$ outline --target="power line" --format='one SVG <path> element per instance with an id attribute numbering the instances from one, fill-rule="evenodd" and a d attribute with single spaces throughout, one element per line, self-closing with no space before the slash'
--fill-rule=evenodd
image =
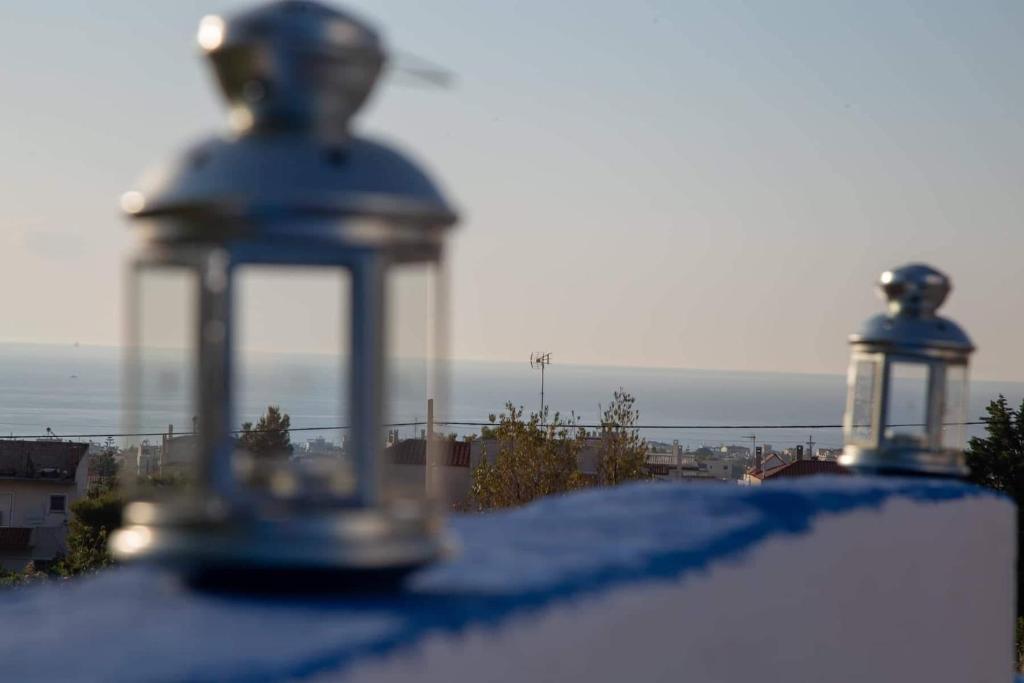
<path id="1" fill-rule="evenodd" d="M 658 424 L 654 425 L 630 425 L 629 429 L 646 430 L 672 429 L 677 430 L 774 430 L 797 429 L 842 429 L 844 424 L 714 425 L 710 424 Z M 0 437 L 7 440 L 94 438 L 154 437 L 167 435 L 167 432 L 146 432 L 120 433 L 110 432 L 67 434 L 56 435 L 51 432 L 43 434 L 13 435 Z M 499 423 L 495 422 L 451 421 L 437 420 L 435 425 L 473 427 L 496 427 Z M 297 427 L 288 428 L 287 432 L 332 431 L 339 431 L 351 429 L 349 425 L 333 425 L 329 426 Z M 943 426 L 975 426 L 988 424 L 987 420 L 943 423 Z M 606 425 L 594 424 L 566 423 L 565 428 L 599 429 Z M 383 427 L 413 427 L 425 425 L 423 421 L 384 424 Z M 924 422 L 886 425 L 890 427 L 928 427 Z M 195 432 L 177 432 L 178 436 L 195 436 Z M 248 433 L 260 433 L 278 430 L 266 430 L 250 429 Z M 247 430 L 237 429 L 228 433 L 241 434 Z"/>
<path id="2" fill-rule="evenodd" d="M 162 432 L 146 432 L 118 433 L 110 432 L 67 434 L 59 434 L 49 433 L 45 434 L 0 436 L 0 440 L 17 440 L 40 439 L 57 440 L 73 438 L 103 438 L 148 437 L 165 436 L 169 434 L 166 430 Z M 336 426 L 294 427 L 283 431 L 292 432 L 321 431 L 348 430 L 350 426 Z M 232 434 L 276 432 L 276 429 L 254 429 L 246 430 L 239 429 L 228 432 Z M 416 422 L 394 423 L 383 426 L 397 427 L 422 425 L 426 422 Z M 175 432 L 170 436 L 194 436 L 197 432 Z"/>
<path id="3" fill-rule="evenodd" d="M 731 430 L 784 429 L 839 429 L 844 428 L 844 424 L 792 424 L 770 425 L 759 424 L 749 425 L 725 425 L 703 424 L 687 425 L 657 424 L 655 425 L 631 425 L 630 428 L 641 429 L 669 429 L 692 430 L 714 429 Z M 498 422 L 481 422 L 437 421 L 434 423 L 452 426 L 497 426 Z M 970 426 L 987 424 L 987 420 L 980 421 L 958 422 L 943 423 L 943 426 Z M 589 424 L 565 423 L 565 427 L 602 428 L 603 424 Z M 890 424 L 886 427 L 927 427 L 926 423 L 907 423 L 905 424 Z"/>

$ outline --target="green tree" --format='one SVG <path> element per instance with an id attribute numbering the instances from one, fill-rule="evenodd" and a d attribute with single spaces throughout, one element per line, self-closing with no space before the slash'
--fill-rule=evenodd
<path id="1" fill-rule="evenodd" d="M 94 480 L 92 487 L 96 495 L 115 490 L 118 485 L 118 465 L 114 454 L 115 448 L 109 446 L 92 458 L 89 464 L 89 470 Z"/>
<path id="2" fill-rule="evenodd" d="M 255 426 L 250 422 L 243 423 L 242 432 L 239 437 L 239 445 L 253 455 L 283 458 L 289 456 L 293 449 L 290 439 L 290 415 L 282 413 L 279 406 L 271 405 L 267 407 L 266 414 L 259 418 Z"/>
<path id="3" fill-rule="evenodd" d="M 92 572 L 113 564 L 113 560 L 107 549 L 107 541 L 111 532 L 120 526 L 123 501 L 115 490 L 91 492 L 87 497 L 77 501 L 71 505 L 72 518 L 68 525 L 67 546 L 67 553 L 58 565 L 57 571 L 66 576 Z"/>
<path id="4" fill-rule="evenodd" d="M 41 570 L 37 568 L 34 562 L 29 562 L 22 572 L 14 572 L 0 569 L 0 588 L 15 587 L 24 586 L 49 581 L 54 575 L 53 573 Z"/>
<path id="5" fill-rule="evenodd" d="M 120 526 L 124 501 L 120 495 L 118 478 L 119 470 L 115 455 L 116 449 L 112 438 L 108 438 L 104 449 L 92 458 L 89 464 L 90 474 L 95 478 L 85 497 L 70 506 L 71 515 L 66 542 L 66 553 L 53 569 L 55 573 L 67 576 L 93 572 L 113 564 L 113 559 L 107 549 L 107 541 L 111 532 Z"/>
<path id="6" fill-rule="evenodd" d="M 496 438 L 496 434 L 497 428 L 495 427 L 483 426 L 480 431 L 480 438 L 483 440 L 492 440 Z M 496 421 L 496 417 L 493 413 L 488 416 L 490 422 L 493 423 Z"/>
<path id="7" fill-rule="evenodd" d="M 598 466 L 598 479 L 600 484 L 612 486 L 629 481 L 649 478 L 646 468 L 647 445 L 636 428 L 639 418 L 639 413 L 635 406 L 635 398 L 620 387 L 613 395 L 613 402 L 602 412 Z"/>
<path id="8" fill-rule="evenodd" d="M 579 470 L 578 456 L 585 443 L 586 431 L 570 422 L 563 422 L 557 412 L 550 421 L 542 425 L 542 416 L 534 413 L 524 420 L 524 409 L 508 403 L 491 433 L 498 443 L 498 452 L 492 463 L 485 452 L 483 461 L 473 470 L 471 491 L 474 503 L 481 510 L 518 506 L 543 496 L 571 491 L 585 486 L 585 481 Z"/>
<path id="9" fill-rule="evenodd" d="M 966 453 L 967 463 L 970 469 L 969 479 L 978 484 L 1000 491 L 1013 498 L 1017 504 L 1017 539 L 1018 557 L 1024 550 L 1024 402 L 1014 411 L 1003 395 L 987 406 L 986 437 L 971 437 Z M 1024 650 L 1024 562 L 1017 562 L 1017 669 L 1022 669 Z"/>
<path id="10" fill-rule="evenodd" d="M 22 575 L 17 572 L 11 571 L 1 568 L 0 569 L 0 588 L 5 588 L 17 586 L 21 584 L 23 579 Z"/>
<path id="11" fill-rule="evenodd" d="M 1014 663 L 1018 672 L 1024 671 L 1024 618 L 1018 616 L 1016 624 L 1016 645 L 1015 652 L 1016 660 Z"/>

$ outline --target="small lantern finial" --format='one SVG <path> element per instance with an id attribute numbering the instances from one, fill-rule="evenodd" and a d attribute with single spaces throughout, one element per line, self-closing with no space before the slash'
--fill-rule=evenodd
<path id="1" fill-rule="evenodd" d="M 229 107 L 232 126 L 241 133 L 275 130 L 299 130 L 327 138 L 347 137 L 350 119 L 364 103 L 375 85 L 385 62 L 385 52 L 379 35 L 373 28 L 351 15 L 309 0 L 282 0 L 223 19 L 216 16 L 206 17 L 200 24 L 198 42 L 210 59 Z"/>
<path id="2" fill-rule="evenodd" d="M 894 316 L 902 314 L 916 317 L 931 318 L 946 299 L 951 289 L 949 278 L 942 273 L 924 264 L 909 264 L 904 266 L 884 272 L 880 277 L 879 288 L 888 302 L 890 315 Z"/>

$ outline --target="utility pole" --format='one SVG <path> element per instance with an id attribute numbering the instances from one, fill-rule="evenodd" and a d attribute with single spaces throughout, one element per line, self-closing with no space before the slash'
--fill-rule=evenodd
<path id="1" fill-rule="evenodd" d="M 427 425 L 425 445 L 425 491 L 428 498 L 432 497 L 435 493 L 435 445 L 436 441 L 433 434 L 434 428 L 434 402 L 433 398 L 429 398 L 427 402 Z"/>
<path id="2" fill-rule="evenodd" d="M 541 374 L 540 409 L 539 416 L 540 420 L 544 421 L 544 410 L 545 406 L 544 397 L 544 387 L 545 369 L 551 362 L 551 352 L 533 352 L 530 357 L 530 362 L 531 368 L 540 370 Z"/>
<path id="3" fill-rule="evenodd" d="M 754 468 L 758 468 L 761 465 L 757 462 L 756 453 L 756 434 L 751 434 L 740 438 L 750 439 L 752 443 L 750 454 L 752 465 Z M 763 479 L 763 467 L 761 474 Z"/>
<path id="4" fill-rule="evenodd" d="M 675 474 L 675 479 L 680 480 L 682 479 L 682 451 L 678 439 L 674 439 L 673 442 L 673 453 L 675 457 L 675 463 L 676 467 Z"/>

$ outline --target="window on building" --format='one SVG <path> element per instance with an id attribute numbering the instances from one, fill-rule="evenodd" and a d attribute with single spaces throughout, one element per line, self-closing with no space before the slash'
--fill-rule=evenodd
<path id="1" fill-rule="evenodd" d="M 66 512 L 67 504 L 67 499 L 66 495 L 60 494 L 55 495 L 50 495 L 49 500 L 49 513 L 55 513 L 62 514 Z"/>

